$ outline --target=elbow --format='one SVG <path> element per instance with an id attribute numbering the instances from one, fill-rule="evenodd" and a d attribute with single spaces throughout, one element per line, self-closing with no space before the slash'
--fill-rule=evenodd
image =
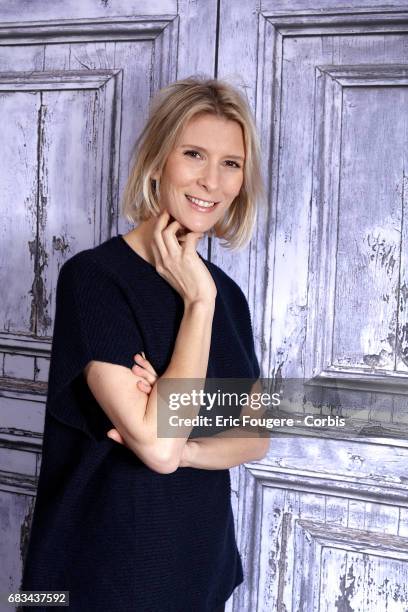
<path id="1" fill-rule="evenodd" d="M 157 473 L 162 474 L 169 474 L 173 473 L 178 469 L 179 465 L 171 462 L 167 462 L 163 461 L 164 462 L 154 462 L 156 463 L 149 465 L 150 469 L 151 469 Z"/>
<path id="2" fill-rule="evenodd" d="M 146 463 L 148 467 L 157 473 L 162 474 L 169 474 L 174 473 L 178 469 L 179 465 L 179 458 L 174 455 L 174 453 L 170 453 L 160 448 L 155 448 L 149 457 Z"/>
<path id="3" fill-rule="evenodd" d="M 136 440 L 131 434 L 127 440 L 127 445 L 132 452 L 151 470 L 160 474 L 169 474 L 175 472 L 180 465 L 180 458 L 174 453 L 174 448 L 166 444 L 166 439 L 159 439 L 148 435 L 144 441 Z"/>

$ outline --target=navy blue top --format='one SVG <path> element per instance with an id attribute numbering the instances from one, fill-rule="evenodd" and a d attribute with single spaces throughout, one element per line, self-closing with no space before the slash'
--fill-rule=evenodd
<path id="1" fill-rule="evenodd" d="M 89 360 L 97 360 L 132 367 L 135 352 L 143 351 L 160 377 L 169 365 L 183 313 L 183 299 L 157 272 L 154 266 L 137 254 L 121 237 L 117 236 L 92 249 L 80 252 L 64 264 L 59 275 L 40 476 L 28 551 L 24 570 L 22 590 L 70 590 L 70 610 L 87 612 L 114 611 L 155 612 L 211 612 L 228 599 L 234 588 L 243 581 L 242 565 L 236 544 L 230 494 L 230 471 L 181 468 L 170 474 L 159 474 L 150 469 L 128 449 L 105 437 L 112 424 L 92 395 L 82 374 Z M 248 303 L 239 286 L 217 266 L 202 259 L 213 277 L 217 290 L 207 377 L 259 378 L 259 367 L 255 353 Z"/>

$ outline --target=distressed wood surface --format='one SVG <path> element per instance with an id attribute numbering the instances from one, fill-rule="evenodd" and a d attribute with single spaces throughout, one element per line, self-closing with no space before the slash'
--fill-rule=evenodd
<path id="1" fill-rule="evenodd" d="M 262 493 L 262 510 L 257 513 L 257 530 L 260 535 L 257 557 L 260 565 L 258 571 L 259 581 L 253 588 L 250 609 L 265 610 L 276 609 L 297 610 L 336 610 L 335 602 L 348 596 L 353 607 L 343 609 L 352 610 L 374 610 L 376 603 L 383 606 L 385 595 L 401 592 L 401 602 L 405 602 L 406 593 L 396 586 L 406 584 L 406 562 L 408 558 L 408 545 L 402 528 L 405 509 L 387 505 L 379 497 L 376 503 L 357 498 L 339 497 L 332 486 L 331 477 L 327 478 L 326 484 L 314 492 L 309 482 L 298 483 L 298 490 L 294 490 L 284 474 L 280 482 L 273 476 L 252 468 L 248 469 L 254 476 L 255 489 Z M 359 588 L 352 593 L 343 589 L 345 569 L 338 560 L 348 558 L 354 550 L 356 558 L 355 574 L 359 576 Z M 368 579 L 367 572 L 373 576 L 381 574 L 391 585 L 385 592 L 380 591 L 381 582 Z M 358 598 L 362 588 L 372 600 L 366 608 L 359 607 Z M 330 551 L 330 588 L 325 578 L 327 567 L 324 551 Z"/>
<path id="2" fill-rule="evenodd" d="M 271 264 L 266 266 L 268 288 L 272 284 L 272 298 L 265 303 L 264 320 L 264 343 L 273 342 L 272 350 L 264 349 L 263 366 L 268 368 L 265 372 L 265 376 L 283 372 L 287 376 L 301 376 L 305 373 L 303 362 L 306 355 L 308 370 L 313 366 L 312 361 L 320 355 L 305 353 L 306 323 L 312 334 L 314 319 L 316 332 L 327 341 L 324 324 L 331 322 L 332 309 L 322 318 L 313 308 L 307 309 L 307 303 L 314 304 L 316 269 L 308 268 L 309 256 L 309 231 L 311 227 L 312 247 L 314 239 L 324 253 L 326 235 L 320 226 L 315 227 L 315 219 L 310 217 L 310 203 L 312 192 L 312 180 L 320 180 L 319 165 L 313 178 L 313 135 L 316 121 L 326 118 L 315 107 L 315 67 L 326 62 L 335 55 L 336 62 L 343 63 L 340 55 L 343 51 L 347 62 L 353 61 L 357 64 L 377 62 L 380 55 L 379 48 L 374 52 L 363 37 L 323 37 L 324 29 L 321 36 L 280 37 L 285 55 L 281 61 L 284 69 L 279 80 L 282 90 L 280 102 L 279 134 L 280 148 L 279 161 L 275 161 L 272 171 L 273 181 L 278 183 L 271 193 L 272 199 L 277 194 L 277 202 L 271 201 L 271 217 L 274 221 L 273 245 L 266 255 Z M 406 53 L 399 36 L 394 38 L 390 35 L 387 50 L 391 62 L 401 63 Z M 324 149 L 316 160 L 330 177 L 336 170 L 337 159 L 331 155 L 331 149 Z M 321 265 L 332 269 L 332 279 L 336 272 L 335 251 L 329 251 L 325 260 L 321 260 Z M 337 304 L 336 316 L 343 312 L 346 319 L 349 312 L 343 302 L 341 310 Z M 322 291 L 335 285 L 323 280 L 320 286 Z M 338 214 L 332 200 L 323 204 Z M 333 310 L 336 304 L 334 294 L 327 298 Z M 327 228 L 338 218 L 327 216 Z M 384 61 L 384 36 L 381 40 Z M 305 104 L 298 105 L 299 95 Z M 342 212 L 342 218 L 349 213 L 347 209 Z M 398 168 L 402 165 L 404 159 L 399 159 Z M 287 275 L 288 265 L 293 273 Z M 310 290 L 310 303 L 307 297 Z M 400 323 L 401 330 L 405 322 Z"/>
<path id="3" fill-rule="evenodd" d="M 219 18 L 217 60 L 214 73 L 217 78 L 223 79 L 239 88 L 249 103 L 255 115 L 261 138 L 264 134 L 262 127 L 264 103 L 268 104 L 270 91 L 265 99 L 257 99 L 257 79 L 259 42 L 258 25 L 258 2 L 254 0 L 243 2 L 231 2 L 227 0 L 221 0 Z M 262 337 L 262 312 L 256 308 L 256 304 L 264 304 L 266 292 L 264 263 L 262 256 L 266 249 L 268 237 L 267 230 L 267 208 L 265 203 L 259 210 L 257 223 L 251 243 L 244 249 L 232 252 L 222 248 L 217 240 L 211 240 L 210 251 L 210 258 L 231 276 L 239 285 L 247 297 L 252 316 L 252 327 L 258 356 Z M 253 551 L 245 536 L 248 529 L 248 517 L 251 513 L 254 518 L 262 513 L 263 509 L 260 499 L 256 492 L 252 494 L 251 479 L 243 466 L 230 471 L 234 492 L 234 507 L 239 546 L 245 569 L 245 584 L 237 589 L 225 608 L 227 612 L 234 610 L 253 610 L 251 598 L 257 589 L 259 571 L 257 541 Z M 268 156 L 264 154 L 267 148 L 264 144 L 261 159 L 264 176 L 268 177 Z M 262 262 L 260 267 L 256 266 L 258 261 Z"/>
<path id="4" fill-rule="evenodd" d="M 25 554 L 27 548 L 31 517 L 34 507 L 34 498 L 30 496 L 20 495 L 0 490 L 1 526 L 0 549 L 0 590 L 2 594 L 8 594 L 12 592 L 16 592 L 20 587 L 20 571 L 21 559 Z M 1 610 L 11 610 L 10 606 L 2 606 Z"/>
<path id="5" fill-rule="evenodd" d="M 0 247 L 0 278 L 4 291 L 0 312 L 0 591 L 4 593 L 18 589 L 41 460 L 41 441 L 55 305 L 55 290 L 59 269 L 67 258 L 129 228 L 123 219 L 119 220 L 119 202 L 128 174 L 132 148 L 146 121 L 149 101 L 154 92 L 180 75 L 192 74 L 197 71 L 213 75 L 215 53 L 216 1 L 172 0 L 155 0 L 131 2 L 67 1 L 64 6 L 16 0 L 0 7 L 0 111 L 5 118 L 0 145 L 2 164 L 0 175 L 2 221 Z"/>
<path id="6" fill-rule="evenodd" d="M 100 1 L 92 0 L 64 0 L 64 4 L 51 5 L 47 3 L 30 3 L 28 11 L 27 3 L 20 0 L 12 0 L 0 6 L 0 21 L 6 22 L 21 22 L 21 17 L 24 13 L 25 21 L 62 20 L 81 18 L 98 18 L 118 16 L 122 18 L 126 16 L 177 14 L 177 0 L 104 0 Z"/>
<path id="7" fill-rule="evenodd" d="M 35 136 L 40 104 L 40 95 L 34 92 L 0 92 L 0 112 L 9 119 L 3 125 L 3 136 L 0 141 L 0 152 L 3 170 L 0 176 L 0 188 L 2 195 L 2 211 L 0 264 L 3 287 L 8 289 L 2 292 L 0 307 L 1 330 L 5 332 L 18 332 L 26 329 L 28 333 L 35 333 L 35 320 L 32 309 L 33 300 L 30 294 L 33 287 L 33 266 L 35 259 L 36 222 L 37 192 L 37 145 Z M 13 253 L 13 268 L 9 267 L 10 253 Z M 13 226 L 15 231 L 10 231 Z M 10 147 L 12 141 L 14 146 Z"/>
<path id="8" fill-rule="evenodd" d="M 348 610 L 406 609 L 407 564 L 387 538 L 370 539 L 379 545 L 362 554 L 346 550 L 346 532 L 341 532 L 338 552 L 329 546 L 320 560 L 318 553 L 307 557 L 308 536 L 296 543 L 294 536 L 295 521 L 306 518 L 323 524 L 330 540 L 330 526 L 392 536 L 401 548 L 405 547 L 408 493 L 406 476 L 406 396 L 396 396 L 407 388 L 404 360 L 405 324 L 406 226 L 404 222 L 406 191 L 406 77 L 408 21 L 407 7 L 397 2 L 364 1 L 351 2 L 264 0 L 231 6 L 221 1 L 220 32 L 228 32 L 228 37 L 220 37 L 219 76 L 237 73 L 245 83 L 261 134 L 262 151 L 268 184 L 268 208 L 257 229 L 257 246 L 233 259 L 213 244 L 212 259 L 225 265 L 247 294 L 255 324 L 255 339 L 263 376 L 275 379 L 315 375 L 326 388 L 323 404 L 310 407 L 323 416 L 339 405 L 349 419 L 360 419 L 377 439 L 336 440 L 337 432 L 324 438 L 298 435 L 273 437 L 267 459 L 240 469 L 238 508 L 239 540 L 248 581 L 237 590 L 233 610 Z M 392 236 L 390 255 L 396 259 L 386 268 L 389 242 L 373 247 L 378 253 L 376 263 L 367 251 L 369 228 L 380 228 L 383 235 Z M 382 433 L 399 422 L 395 440 L 380 439 Z M 389 395 L 382 397 L 376 393 L 385 385 Z M 367 250 L 365 262 L 361 256 L 362 248 Z M 377 555 L 380 548 L 389 560 Z M 389 359 L 381 350 L 391 352 Z"/>
<path id="9" fill-rule="evenodd" d="M 0 108 L 11 119 L 3 126 L 1 187 L 3 220 L 0 255 L 1 271 L 7 270 L 12 252 L 13 271 L 2 285 L 11 287 L 2 303 L 0 343 L 0 455 L 2 592 L 18 584 L 40 461 L 41 437 L 57 273 L 66 257 L 130 226 L 119 217 L 118 205 L 127 175 L 132 146 L 146 119 L 150 95 L 167 82 L 197 72 L 227 78 L 244 91 L 255 114 L 261 137 L 263 169 L 268 187 L 268 205 L 260 211 L 252 245 L 233 256 L 213 241 L 208 255 L 242 286 L 251 308 L 256 348 L 265 377 L 321 375 L 327 382 L 326 404 L 314 407 L 317 413 L 328 414 L 341 393 L 328 387 L 340 380 L 348 395 L 341 408 L 349 418 L 357 418 L 379 434 L 408 424 L 407 402 L 395 395 L 406 377 L 406 130 L 407 6 L 378 0 L 341 1 L 233 0 L 170 0 L 64 3 L 64 8 L 45 3 L 26 4 L 16 0 L 0 7 Z M 356 440 L 331 439 L 323 436 L 274 436 L 267 459 L 232 470 L 232 500 L 246 580 L 227 604 L 227 612 L 326 610 L 401 610 L 406 607 L 408 512 L 406 468 L 408 441 L 367 438 Z M 386 375 L 391 395 L 381 403 L 374 392 Z"/>
<path id="10" fill-rule="evenodd" d="M 314 588 L 310 589 L 305 580 L 295 585 L 299 592 L 300 611 L 344 609 L 357 610 L 372 609 L 374 605 L 386 609 L 403 610 L 408 601 L 408 593 L 404 577 L 404 564 L 408 559 L 408 540 L 390 535 L 376 534 L 368 535 L 366 531 L 331 526 L 328 530 L 324 524 L 308 520 L 296 520 L 295 547 L 303 550 L 303 563 L 311 568 L 311 579 Z M 336 575 L 339 567 L 343 570 L 337 584 Z M 394 601 L 389 609 L 388 600 Z"/>
<path id="11" fill-rule="evenodd" d="M 406 112 L 408 96 L 408 87 L 394 87 L 389 86 L 346 88 L 343 96 L 341 194 L 336 269 L 336 294 L 334 308 L 340 314 L 334 318 L 333 349 L 333 362 L 361 365 L 390 370 L 407 368 L 407 343 L 397 344 L 397 337 L 401 336 L 398 322 L 400 282 L 408 279 L 400 279 L 401 256 L 408 246 L 402 242 L 401 230 L 406 220 L 406 200 L 402 202 L 406 146 L 408 137 Z M 356 335 L 354 329 L 345 325 L 352 317 L 360 333 Z M 401 305 L 402 313 L 406 308 L 405 299 Z"/>
<path id="12" fill-rule="evenodd" d="M 360 486 L 362 495 L 381 495 L 381 488 L 388 491 L 387 495 L 396 495 L 403 496 L 408 482 L 404 465 L 406 461 L 408 450 L 407 443 L 399 445 L 397 441 L 392 447 L 385 439 L 381 444 L 378 440 L 364 443 L 358 440 L 339 441 L 334 439 L 321 439 L 317 438 L 274 434 L 271 440 L 271 446 L 266 464 L 256 464 L 256 470 L 265 470 L 269 477 L 279 478 L 286 472 L 288 480 L 297 481 L 304 475 L 308 477 L 308 482 L 315 482 L 317 488 L 323 488 L 327 478 L 331 479 L 340 493 L 344 489 L 349 496 L 357 494 Z"/>
<path id="13" fill-rule="evenodd" d="M 406 10 L 406 4 L 400 1 L 370 0 L 358 0 L 358 2 L 351 0 L 335 0 L 315 0 L 306 2 L 303 0 L 261 0 L 260 5 L 260 10 L 264 13 L 283 14 L 287 14 L 291 16 L 295 13 L 300 14 L 311 14 L 315 13 L 324 15 L 332 13 L 349 15 L 361 12 L 366 12 L 372 9 L 381 15 L 388 12 L 402 11 Z"/>
<path id="14" fill-rule="evenodd" d="M 406 68 L 396 65 L 346 67 L 326 66 L 317 68 L 316 115 L 324 114 L 326 122 L 316 128 L 314 180 L 315 234 L 312 245 L 315 250 L 311 271 L 320 282 L 313 287 L 312 299 L 322 303 L 319 322 L 310 312 L 311 334 L 316 334 L 312 324 L 321 327 L 321 318 L 324 322 L 323 344 L 320 349 L 315 341 L 313 348 L 316 370 L 336 366 L 343 372 L 380 370 L 384 373 L 406 369 L 405 310 L 406 294 L 404 224 L 406 204 L 404 193 L 406 180 L 404 173 L 405 164 L 406 118 L 400 110 L 393 114 L 392 109 L 405 106 L 405 92 Z M 332 164 L 321 169 L 326 150 L 331 152 Z M 330 255 L 328 263 L 323 260 L 323 246 Z M 356 324 L 352 327 L 345 325 L 352 318 Z M 356 325 L 360 333 L 355 333 Z"/>

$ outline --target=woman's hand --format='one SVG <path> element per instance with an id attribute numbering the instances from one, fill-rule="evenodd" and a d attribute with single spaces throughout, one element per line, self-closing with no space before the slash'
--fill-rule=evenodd
<path id="1" fill-rule="evenodd" d="M 156 380 L 157 380 L 158 376 L 152 365 L 150 363 L 145 357 L 143 352 L 135 355 L 134 358 L 135 363 L 131 370 L 133 374 L 139 378 L 136 384 L 141 391 L 149 395 Z M 114 441 L 126 446 L 126 445 L 119 431 L 114 428 L 107 432 L 107 436 Z"/>
<path id="2" fill-rule="evenodd" d="M 198 240 L 204 235 L 201 233 L 188 231 L 179 237 L 176 232 L 185 232 L 185 228 L 177 221 L 169 222 L 171 218 L 166 209 L 158 216 L 153 235 L 152 249 L 155 259 L 156 270 L 181 296 L 186 304 L 197 302 L 214 302 L 217 292 L 216 286 L 210 273 L 206 266 L 196 252 Z"/>

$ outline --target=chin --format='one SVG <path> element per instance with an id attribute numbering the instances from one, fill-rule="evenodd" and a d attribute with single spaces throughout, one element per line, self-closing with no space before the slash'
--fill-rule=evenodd
<path id="1" fill-rule="evenodd" d="M 214 224 L 209 225 L 208 223 L 204 224 L 204 223 L 197 222 L 195 223 L 190 220 L 185 220 L 185 222 L 180 221 L 180 222 L 184 227 L 190 231 L 194 232 L 198 232 L 202 233 L 210 231 Z"/>
<path id="2" fill-rule="evenodd" d="M 196 232 L 206 232 L 210 230 L 214 225 L 214 223 L 209 223 L 204 219 L 193 219 L 189 216 L 184 215 L 177 213 L 173 213 L 169 211 L 170 216 L 181 224 L 185 228 L 189 231 Z"/>

